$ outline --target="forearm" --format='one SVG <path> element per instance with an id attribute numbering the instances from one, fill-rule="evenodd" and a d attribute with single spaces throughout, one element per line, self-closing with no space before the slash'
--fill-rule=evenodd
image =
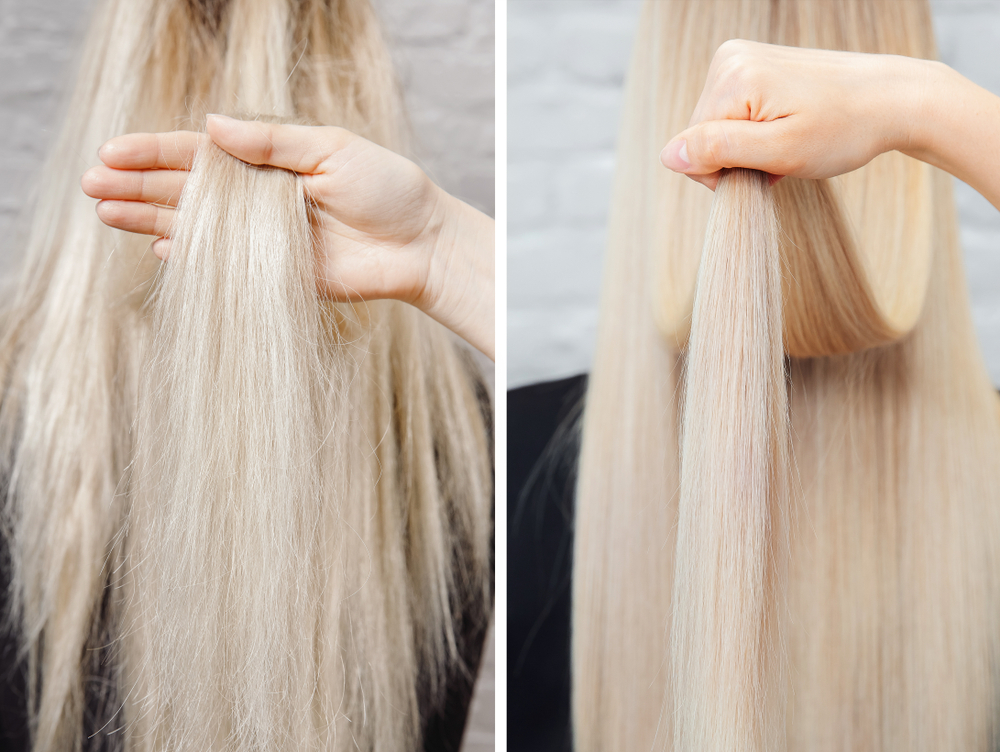
<path id="1" fill-rule="evenodd" d="M 442 191 L 445 217 L 439 229 L 429 266 L 426 291 L 421 307 L 424 312 L 453 331 L 493 360 L 495 349 L 495 304 L 494 277 L 495 221 L 490 217 Z"/>
<path id="2" fill-rule="evenodd" d="M 920 61 L 921 85 L 915 94 L 913 106 L 898 108 L 902 115 L 911 119 L 905 142 L 898 147 L 900 151 L 944 170 L 971 186 L 1000 210 L 1000 98 L 970 81 L 943 64 Z"/>

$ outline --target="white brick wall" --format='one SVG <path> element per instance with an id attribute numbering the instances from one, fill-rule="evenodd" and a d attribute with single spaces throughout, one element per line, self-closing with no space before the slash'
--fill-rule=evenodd
<path id="1" fill-rule="evenodd" d="M 508 5 L 508 178 L 508 384 L 513 387 L 590 370 L 596 326 L 598 296 L 622 85 L 640 5 L 638 0 L 509 0 Z M 1000 386 L 1000 213 L 973 190 L 959 183 L 956 190 L 976 327 L 994 383 Z M 932 4 L 942 60 L 979 84 L 1000 95 L 1000 3 L 995 0 L 935 0 Z"/>
<path id="2" fill-rule="evenodd" d="M 0 270 L 11 266 L 9 236 L 14 220 L 25 198 L 25 188 L 31 185 L 51 140 L 59 97 L 76 45 L 77 32 L 89 3 L 63 0 L 0 0 L 0 252 Z"/>
<path id="3" fill-rule="evenodd" d="M 494 213 L 495 122 L 494 107 L 494 0 L 375 0 L 393 44 L 398 70 L 403 84 L 416 139 L 416 155 L 423 168 L 445 189 L 490 215 Z"/>
<path id="4" fill-rule="evenodd" d="M 514 386 L 589 370 L 596 320 L 606 222 L 623 83 L 639 7 L 639 0 L 508 0 L 508 384 Z"/>

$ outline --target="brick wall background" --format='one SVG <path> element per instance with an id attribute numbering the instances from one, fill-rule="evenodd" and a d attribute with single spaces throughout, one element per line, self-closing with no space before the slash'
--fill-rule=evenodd
<path id="1" fill-rule="evenodd" d="M 605 231 L 623 83 L 640 5 L 639 0 L 508 0 L 508 382 L 511 387 L 583 372 L 590 369 L 595 333 Z M 973 190 L 957 182 L 956 191 L 975 323 L 993 381 L 1000 387 L 1000 213 Z M 1000 95 L 1000 3 L 994 0 L 931 0 L 942 59 L 965 76 Z"/>
<path id="2" fill-rule="evenodd" d="M 442 187 L 492 216 L 494 209 L 494 0 L 373 0 L 381 15 L 392 44 L 415 135 L 414 147 L 417 161 Z M 0 271 L 11 269 L 18 254 L 10 237 L 15 221 L 58 127 L 61 101 L 72 81 L 71 66 L 84 33 L 92 0 L 0 0 Z M 477 687 L 463 749 L 467 752 L 485 752 L 494 748 L 493 638 L 484 657 L 484 670 Z M 492 379 L 492 364 L 480 357 L 481 363 Z"/>

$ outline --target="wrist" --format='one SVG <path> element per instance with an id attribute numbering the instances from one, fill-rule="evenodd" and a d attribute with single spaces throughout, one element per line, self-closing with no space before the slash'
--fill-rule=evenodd
<path id="1" fill-rule="evenodd" d="M 425 313 L 456 333 L 492 358 L 494 286 L 493 261 L 495 222 L 489 217 L 439 188 L 436 209 L 439 219 L 428 249 L 426 276 L 422 294 L 414 304 Z"/>
<path id="2" fill-rule="evenodd" d="M 430 316 L 439 305 L 445 285 L 443 277 L 447 267 L 447 262 L 453 251 L 456 231 L 455 202 L 449 194 L 428 179 L 430 187 L 427 198 L 429 219 L 416 242 L 420 249 L 419 285 L 415 289 L 415 295 L 406 301 Z"/>
<path id="3" fill-rule="evenodd" d="M 946 65 L 937 61 L 900 57 L 907 69 L 903 78 L 897 106 L 893 108 L 896 121 L 894 149 L 925 162 L 935 163 L 936 138 L 940 131 L 939 117 L 942 111 L 941 106 L 942 92 L 952 90 L 961 84 L 962 78 Z"/>

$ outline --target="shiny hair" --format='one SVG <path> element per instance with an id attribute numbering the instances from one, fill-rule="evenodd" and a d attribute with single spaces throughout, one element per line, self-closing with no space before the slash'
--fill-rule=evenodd
<path id="1" fill-rule="evenodd" d="M 144 238 L 106 228 L 79 187 L 79 177 L 102 142 L 121 133 L 203 128 L 205 112 L 243 112 L 342 126 L 392 149 L 406 150 L 402 106 L 379 27 L 367 0 L 103 0 L 95 11 L 67 119 L 42 177 L 21 278 L 2 310 L 0 435 L 7 486 L 5 515 L 13 566 L 12 618 L 27 658 L 30 723 L 34 750 L 78 749 L 119 739 L 129 749 L 413 749 L 420 746 L 423 720 L 442 708 L 449 679 L 468 675 L 462 635 L 484 629 L 490 602 L 491 474 L 487 396 L 449 333 L 414 309 L 394 300 L 340 305 L 317 298 L 308 204 L 295 174 L 243 164 L 210 146 L 200 152 L 179 204 L 171 260 L 161 266 Z"/>
<path id="2" fill-rule="evenodd" d="M 927 3 L 895 0 L 679 0 L 645 3 L 629 76 L 611 217 L 597 350 L 586 400 L 577 497 L 573 603 L 573 716 L 575 749 L 773 750 L 896 749 L 988 749 L 995 740 L 996 681 L 1000 628 L 1000 580 L 1000 412 L 972 328 L 948 175 L 896 153 L 883 154 L 862 170 L 830 181 L 782 180 L 771 188 L 761 176 L 739 171 L 724 175 L 715 194 L 656 163 L 664 138 L 685 128 L 718 45 L 735 38 L 802 46 L 934 57 Z"/>

